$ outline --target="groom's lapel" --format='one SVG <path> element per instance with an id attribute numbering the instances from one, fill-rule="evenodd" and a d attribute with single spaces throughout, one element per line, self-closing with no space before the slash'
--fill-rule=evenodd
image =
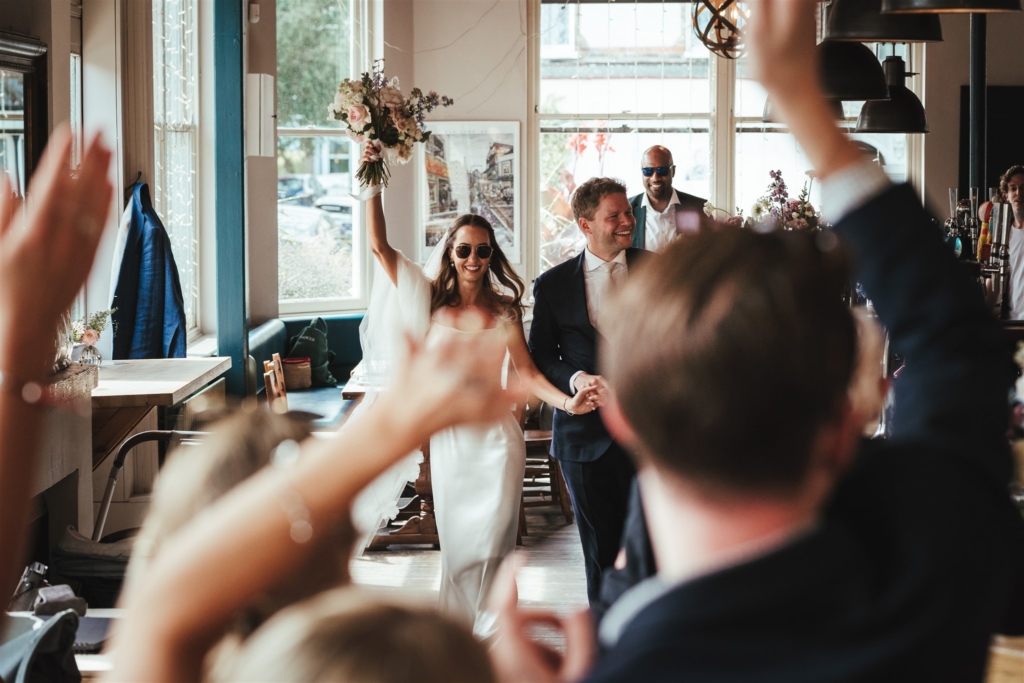
<path id="1" fill-rule="evenodd" d="M 569 290 L 572 302 L 572 309 L 576 315 L 582 315 L 581 328 L 588 330 L 591 337 L 596 339 L 596 330 L 591 323 L 589 316 L 586 292 L 584 268 L 585 264 L 585 255 L 582 251 L 576 258 L 576 262 L 575 267 L 572 272 L 572 279 Z"/>

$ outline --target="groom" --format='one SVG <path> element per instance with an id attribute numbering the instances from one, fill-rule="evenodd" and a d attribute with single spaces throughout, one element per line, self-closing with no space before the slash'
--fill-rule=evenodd
<path id="1" fill-rule="evenodd" d="M 592 178 L 578 187 L 572 198 L 573 215 L 588 244 L 582 254 L 545 272 L 534 282 L 535 308 L 529 339 L 530 352 L 538 368 L 554 385 L 570 395 L 590 386 L 605 387 L 597 363 L 597 345 L 602 326 L 613 322 L 600 319 L 601 303 L 609 289 L 624 278 L 628 270 L 644 252 L 631 246 L 636 225 L 624 184 L 609 178 Z M 551 454 L 558 460 L 568 488 L 584 552 L 589 603 L 597 602 L 602 570 L 612 565 L 619 549 L 635 467 L 624 449 L 612 439 L 596 410 L 585 415 L 571 415 L 555 406 Z"/>

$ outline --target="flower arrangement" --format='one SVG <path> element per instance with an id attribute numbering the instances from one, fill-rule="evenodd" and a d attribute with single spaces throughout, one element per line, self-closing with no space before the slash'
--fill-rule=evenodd
<path id="1" fill-rule="evenodd" d="M 71 323 L 73 341 L 77 344 L 83 344 L 86 346 L 93 346 L 100 340 L 100 334 L 106 327 L 112 315 L 117 309 L 96 312 L 89 316 L 84 317 Z"/>
<path id="2" fill-rule="evenodd" d="M 804 186 L 797 199 L 791 199 L 781 171 L 770 171 L 769 175 L 771 180 L 765 194 L 758 198 L 751 207 L 747 216 L 738 207 L 736 214 L 742 221 L 743 227 L 749 228 L 762 223 L 770 222 L 790 230 L 818 229 L 820 218 L 809 199 L 811 188 L 810 182 Z M 705 214 L 713 218 L 718 218 L 718 214 L 731 215 L 726 211 L 707 202 L 704 207 Z"/>
<path id="3" fill-rule="evenodd" d="M 374 60 L 372 72 L 363 72 L 359 80 L 345 79 L 340 83 L 332 103 L 328 105 L 329 119 L 343 121 L 348 129 L 349 136 L 360 143 L 369 142 L 382 152 L 381 158 L 361 164 L 356 174 L 363 187 L 386 186 L 390 177 L 388 163 L 406 164 L 411 160 L 413 144 L 427 140 L 431 133 L 424 128 L 425 115 L 439 106 L 447 107 L 454 104 L 454 100 L 431 91 L 425 94 L 418 88 L 413 88 L 408 99 L 401 93 L 397 76 L 388 81 L 384 73 L 384 59 Z"/>

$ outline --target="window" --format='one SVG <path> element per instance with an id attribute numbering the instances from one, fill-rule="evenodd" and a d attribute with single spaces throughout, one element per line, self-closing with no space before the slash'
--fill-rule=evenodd
<path id="1" fill-rule="evenodd" d="M 709 52 L 699 43 L 692 30 L 689 3 L 541 4 L 541 71 L 539 111 L 540 127 L 540 271 L 573 257 L 583 246 L 582 236 L 574 223 L 568 201 L 577 184 L 599 174 L 624 180 L 631 195 L 644 191 L 637 171 L 641 154 L 650 145 L 663 144 L 673 151 L 677 167 L 676 188 L 707 198 L 711 188 L 711 105 L 713 66 Z"/>
<path id="2" fill-rule="evenodd" d="M 161 218 L 170 239 L 183 293 L 187 326 L 189 330 L 197 329 L 199 310 L 198 218 L 197 175 L 199 164 L 197 28 L 198 0 L 152 0 L 154 95 L 154 178 L 152 183 L 154 207 Z"/>
<path id="3" fill-rule="evenodd" d="M 729 60 L 713 56 L 696 38 L 692 25 L 692 2 L 557 2 L 541 0 L 538 25 L 540 68 L 536 107 L 539 130 L 539 255 L 534 275 L 576 255 L 585 243 L 573 219 L 568 199 L 578 184 L 599 174 L 625 180 L 630 197 L 643 191 L 639 170 L 641 154 L 654 143 L 671 149 L 677 168 L 673 186 L 682 191 L 709 199 L 715 205 L 734 213 L 738 207 L 745 211 L 767 190 L 769 170 L 781 170 L 794 198 L 803 189 L 810 165 L 792 136 L 780 125 L 761 122 L 767 96 L 752 76 L 748 60 Z M 905 181 L 914 174 L 910 149 L 912 135 L 854 135 L 896 181 Z M 906 46 L 875 46 L 880 60 L 895 50 L 911 63 L 922 63 L 920 47 L 909 52 Z M 845 102 L 846 123 L 852 130 L 862 103 Z M 812 202 L 818 197 L 817 188 L 812 186 Z"/>
<path id="4" fill-rule="evenodd" d="M 313 312 L 359 306 L 363 293 L 360 203 L 349 195 L 355 186 L 354 173 L 358 167 L 358 146 L 342 131 L 340 122 L 327 120 L 327 108 L 340 81 L 355 74 L 358 65 L 353 16 L 360 0 L 277 0 L 278 213 L 278 273 L 280 306 L 283 313 Z"/>

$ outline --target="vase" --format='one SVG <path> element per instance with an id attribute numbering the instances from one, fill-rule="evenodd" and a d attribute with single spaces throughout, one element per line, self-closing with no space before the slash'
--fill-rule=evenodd
<path id="1" fill-rule="evenodd" d="M 99 365 L 102 363 L 102 356 L 99 350 L 93 345 L 88 345 L 83 348 L 79 357 L 79 362 L 84 364 Z"/>

